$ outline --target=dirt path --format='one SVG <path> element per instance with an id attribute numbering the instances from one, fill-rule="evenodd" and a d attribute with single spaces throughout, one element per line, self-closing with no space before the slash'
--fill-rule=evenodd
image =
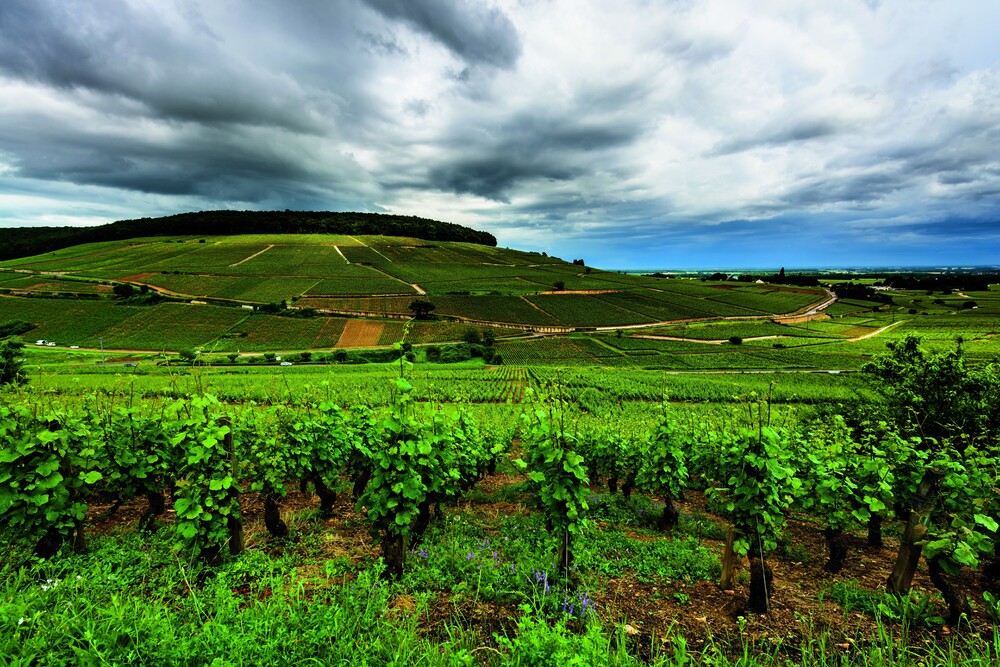
<path id="1" fill-rule="evenodd" d="M 366 248 L 368 248 L 380 256 L 388 262 L 392 264 L 392 260 L 377 250 L 373 247 L 366 244 L 353 236 L 347 237 L 350 238 Z"/>
<path id="2" fill-rule="evenodd" d="M 229 269 L 240 265 L 255 258 L 274 247 L 276 247 L 272 244 L 269 244 L 268 246 L 261 250 L 235 263 L 229 265 Z"/>
<path id="3" fill-rule="evenodd" d="M 907 321 L 908 320 L 900 320 L 872 332 L 854 338 L 846 339 L 846 342 L 854 342 L 873 337 L 882 333 L 889 329 L 894 327 Z"/>

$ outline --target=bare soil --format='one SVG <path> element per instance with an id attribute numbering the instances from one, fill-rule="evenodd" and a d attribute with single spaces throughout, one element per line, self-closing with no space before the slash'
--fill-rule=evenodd
<path id="1" fill-rule="evenodd" d="M 845 610 L 828 596 L 830 587 L 837 582 L 857 582 L 858 589 L 882 591 L 896 556 L 898 527 L 886 521 L 884 548 L 867 547 L 863 534 L 849 535 L 850 551 L 843 570 L 835 576 L 823 570 L 827 549 L 817 524 L 808 516 L 792 515 L 786 524 L 785 540 L 790 547 L 767 558 L 774 575 L 770 614 L 758 615 L 743 612 L 748 596 L 748 568 L 745 561 L 737 570 L 735 590 L 721 590 L 715 581 L 649 580 L 630 575 L 615 577 L 585 576 L 600 618 L 611 627 L 626 624 L 629 638 L 643 652 L 668 649 L 673 636 L 684 635 L 692 652 L 711 643 L 735 648 L 750 643 L 760 649 L 777 650 L 793 659 L 808 638 L 825 633 L 830 640 L 826 650 L 845 654 L 876 641 L 876 620 L 870 612 Z M 320 555 L 311 544 L 310 553 L 317 562 L 334 558 L 347 558 L 354 562 L 369 562 L 380 555 L 370 536 L 365 517 L 356 511 L 349 492 L 339 493 L 330 518 L 319 518 L 317 497 L 294 490 L 282 502 L 282 515 L 288 523 L 322 534 Z M 437 593 L 419 619 L 419 627 L 428 637 L 445 636 L 448 624 L 459 620 L 476 629 L 485 644 L 492 644 L 493 633 L 513 634 L 520 613 L 516 606 L 477 601 L 445 592 Z M 487 525 L 506 516 L 530 511 L 524 504 L 499 499 L 517 496 L 502 493 L 504 488 L 523 481 L 522 475 L 494 474 L 478 482 L 473 500 L 461 500 L 462 510 L 476 512 Z M 272 541 L 263 527 L 264 503 L 258 493 L 242 495 L 242 512 L 248 549 L 285 550 L 296 548 L 294 543 Z M 111 504 L 93 504 L 90 510 L 91 532 L 108 533 L 135 524 L 145 508 L 144 499 L 124 504 L 108 516 Z M 981 604 L 974 609 L 971 628 L 909 627 L 911 644 L 942 641 L 955 635 L 980 631 L 987 635 L 992 627 Z M 944 617 L 946 610 L 922 563 L 914 580 L 914 589 L 934 597 L 936 614 Z M 707 513 L 704 495 L 688 491 L 678 508 L 685 513 L 701 513 L 722 526 L 724 521 Z M 982 600 L 983 590 L 976 572 L 966 571 L 960 580 L 973 603 Z M 391 614 L 407 616 L 413 608 L 413 600 L 402 594 L 394 602 Z M 650 540 L 671 538 L 642 531 L 630 531 L 631 536 Z M 722 555 L 723 542 L 703 539 L 703 543 Z M 172 523 L 170 503 L 161 523 Z M 594 486 L 595 495 L 607 490 Z"/>

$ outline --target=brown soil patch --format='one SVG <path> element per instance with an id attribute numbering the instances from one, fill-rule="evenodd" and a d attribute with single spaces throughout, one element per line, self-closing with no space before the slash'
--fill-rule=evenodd
<path id="1" fill-rule="evenodd" d="M 831 319 L 829 315 L 824 312 L 820 312 L 812 315 L 805 315 L 786 317 L 777 317 L 772 319 L 773 322 L 780 324 L 795 324 L 819 320 Z"/>
<path id="2" fill-rule="evenodd" d="M 312 346 L 314 348 L 334 347 L 336 342 L 333 338 L 342 322 L 334 318 L 328 318 L 321 328 L 313 341 Z M 341 330 L 339 335 L 343 335 L 343 330 Z"/>
<path id="3" fill-rule="evenodd" d="M 369 320 L 352 320 L 348 321 L 335 346 L 341 348 L 371 347 L 377 345 L 384 328 L 384 322 Z"/>
<path id="4" fill-rule="evenodd" d="M 159 275 L 154 272 L 147 272 L 145 273 L 140 273 L 126 276 L 119 278 L 120 281 L 131 282 L 142 282 L 147 280 L 152 277 Z"/>
<path id="5" fill-rule="evenodd" d="M 583 574 L 597 613 L 608 628 L 627 623 L 628 650 L 647 660 L 670 650 L 680 634 L 686 639 L 688 651 L 697 655 L 708 646 L 722 647 L 736 657 L 744 651 L 775 653 L 798 664 L 802 650 L 815 650 L 809 639 L 826 633 L 830 665 L 839 658 L 873 646 L 878 640 L 874 615 L 858 610 L 847 611 L 828 595 L 834 584 L 854 586 L 867 591 L 882 591 L 898 547 L 898 522 L 886 522 L 885 548 L 867 547 L 861 534 L 850 535 L 850 551 L 843 571 L 835 576 L 823 571 L 827 549 L 815 519 L 792 513 L 785 528 L 785 550 L 770 555 L 767 561 L 774 574 L 770 615 L 745 614 L 743 610 L 748 596 L 748 569 L 745 562 L 738 568 L 733 591 L 721 591 L 714 581 L 671 579 L 658 576 L 641 576 L 629 570 L 614 576 L 591 572 Z M 263 526 L 263 501 L 257 493 L 246 493 L 241 500 L 247 547 L 280 553 L 302 548 L 311 563 L 298 568 L 301 575 L 314 576 L 318 587 L 323 580 L 320 564 L 328 559 L 345 558 L 357 563 L 371 562 L 381 553 L 369 537 L 366 517 L 357 511 L 349 493 L 339 493 L 330 518 L 319 517 L 317 497 L 294 488 L 282 502 L 282 515 L 296 533 L 311 533 L 309 544 L 270 539 Z M 416 614 L 418 631 L 430 640 L 446 638 L 456 622 L 475 629 L 479 650 L 495 650 L 495 635 L 514 635 L 519 614 L 517 603 L 482 599 L 470 589 L 457 590 L 400 591 L 385 613 L 405 619 Z M 497 474 L 487 476 L 475 486 L 476 501 L 458 500 L 460 511 L 470 513 L 487 529 L 504 516 L 531 511 L 502 490 L 523 481 L 524 475 Z M 91 532 L 105 533 L 120 529 L 123 524 L 134 524 L 146 506 L 143 499 L 126 502 L 109 517 L 110 503 L 90 505 Z M 917 648 L 946 641 L 955 631 L 940 626 L 910 628 L 907 644 Z M 723 520 L 707 512 L 704 495 L 688 490 L 678 509 L 687 514 L 703 514 L 720 525 Z M 973 572 L 965 572 L 960 581 L 973 603 L 982 599 L 982 586 Z M 914 580 L 914 590 L 939 598 L 922 563 Z M 623 526 L 626 535 L 646 541 L 672 539 L 668 536 Z M 982 631 L 992 628 L 981 604 L 973 612 L 972 625 Z M 723 543 L 703 538 L 701 543 L 721 555 Z M 246 597 L 269 595 L 247 586 Z M 900 624 L 889 623 L 895 635 L 903 633 Z M 944 613 L 943 603 L 935 602 L 935 613 Z M 169 508 L 161 523 L 173 521 Z M 451 504 L 441 507 L 446 514 L 455 510 Z M 605 492 L 595 484 L 593 493 Z"/>

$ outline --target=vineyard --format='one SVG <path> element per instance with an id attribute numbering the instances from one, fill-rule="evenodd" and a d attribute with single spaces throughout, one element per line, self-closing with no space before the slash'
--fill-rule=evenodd
<path id="1" fill-rule="evenodd" d="M 469 243 L 359 234 L 251 235 L 146 238 L 96 243 L 0 263 L 0 529 L 6 548 L 0 587 L 1 654 L 12 664 L 407 664 L 784 665 L 997 664 L 1000 638 L 1000 478 L 1000 375 L 1000 300 L 995 291 L 909 290 L 842 299 L 807 315 L 831 295 L 824 289 L 760 283 L 626 275 L 532 253 Z M 418 318 L 410 307 L 417 298 L 434 306 Z"/>
<path id="2" fill-rule="evenodd" d="M 620 652 L 619 661 L 727 660 L 751 649 L 784 661 L 819 637 L 839 660 L 914 660 L 937 661 L 942 649 L 986 665 L 997 657 L 993 624 L 1000 621 L 998 527 L 1000 378 L 993 367 L 966 369 L 961 351 L 932 352 L 905 337 L 867 367 L 867 399 L 835 411 L 827 393 L 817 409 L 808 409 L 809 375 L 794 393 L 765 384 L 734 402 L 718 377 L 703 380 L 723 390 L 714 409 L 675 401 L 704 399 L 705 388 L 665 404 L 663 374 L 548 371 L 501 366 L 480 377 L 458 372 L 390 377 L 391 367 L 372 372 L 351 403 L 331 400 L 329 385 L 264 403 L 223 402 L 212 395 L 138 398 L 134 385 L 121 392 L 52 392 L 41 387 L 6 390 L 0 407 L 0 520 L 9 545 L 1 620 L 11 625 L 4 654 L 51 662 L 100 647 L 110 655 L 215 655 L 218 650 L 257 653 L 183 610 L 209 604 L 217 615 L 241 626 L 271 620 L 273 631 L 301 633 L 301 622 L 337 612 L 403 639 L 415 651 L 469 657 L 455 662 L 493 663 L 491 657 L 466 653 L 480 646 L 503 655 L 524 651 L 532 634 L 570 643 L 574 651 Z M 189 628 L 169 643 L 146 629 L 125 642 L 81 629 L 62 642 L 67 606 L 88 619 L 131 585 L 122 624 Z M 333 641 L 330 627 L 290 645 L 290 652 Z M 174 602 L 153 611 L 168 582 Z M 845 396 L 862 390 L 859 379 L 845 378 Z M 134 548 L 148 554 L 131 565 L 121 559 Z M 89 568 L 112 568 L 92 582 Z M 371 619 L 356 605 L 380 611 Z"/>

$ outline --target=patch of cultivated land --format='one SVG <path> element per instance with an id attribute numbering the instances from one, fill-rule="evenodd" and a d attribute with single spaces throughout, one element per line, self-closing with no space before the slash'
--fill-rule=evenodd
<path id="1" fill-rule="evenodd" d="M 899 540 L 889 535 L 882 547 L 868 547 L 862 534 L 847 535 L 849 553 L 843 570 L 835 576 L 825 571 L 826 545 L 817 525 L 806 516 L 791 516 L 778 551 L 767 559 L 774 574 L 770 614 L 743 613 L 749 593 L 747 562 L 738 563 L 734 590 L 721 590 L 715 580 L 724 548 L 725 522 L 709 511 L 702 493 L 690 490 L 679 504 L 680 522 L 669 534 L 654 528 L 663 505 L 639 493 L 629 501 L 594 484 L 589 492 L 592 524 L 577 548 L 579 589 L 574 590 L 538 557 L 546 530 L 524 490 L 524 476 L 507 471 L 486 476 L 460 505 L 444 505 L 424 540 L 408 554 L 402 584 L 386 584 L 370 576 L 379 553 L 366 530 L 366 517 L 346 494 L 340 494 L 327 517 L 317 515 L 317 497 L 291 489 L 282 501 L 282 515 L 294 529 L 290 542 L 266 536 L 263 498 L 248 492 L 241 501 L 245 532 L 256 536 L 253 548 L 237 564 L 220 568 L 226 585 L 223 602 L 213 576 L 189 582 L 160 602 L 158 614 L 187 628 L 176 646 L 212 641 L 209 625 L 182 619 L 174 608 L 187 608 L 186 599 L 199 594 L 201 608 L 211 615 L 217 604 L 232 603 L 234 611 L 213 612 L 243 626 L 240 632 L 253 641 L 260 631 L 249 623 L 270 606 L 276 614 L 267 625 L 270 633 L 302 632 L 301 642 L 335 630 L 321 625 L 296 626 L 310 621 L 309 605 L 344 606 L 357 621 L 368 619 L 363 608 L 355 610 L 343 596 L 361 588 L 369 604 L 378 604 L 381 633 L 395 633 L 408 626 L 436 652 L 456 650 L 451 639 L 461 626 L 465 646 L 486 654 L 503 653 L 498 637 L 527 634 L 517 623 L 525 617 L 524 602 L 554 623 L 568 620 L 571 633 L 582 633 L 587 622 L 601 622 L 605 636 L 621 633 L 624 651 L 645 662 L 680 655 L 722 666 L 748 653 L 760 665 L 799 663 L 803 653 L 822 649 L 825 663 L 861 659 L 880 650 L 909 655 L 905 664 L 934 664 L 935 649 L 957 640 L 954 630 L 922 620 L 943 611 L 940 598 L 922 566 L 914 579 L 913 598 L 928 608 L 907 625 L 882 615 L 880 631 L 876 604 L 892 605 L 881 591 L 891 568 Z M 113 511 L 110 505 L 93 504 L 89 511 L 95 555 L 116 564 L 114 577 L 142 576 L 142 563 L 163 561 L 158 579 L 172 577 L 167 545 L 154 538 L 144 557 L 118 563 L 117 552 L 136 548 L 132 534 L 146 503 L 134 500 Z M 991 621 L 979 605 L 970 622 L 987 632 L 959 632 L 957 655 L 980 656 L 989 665 Z M 88 579 L 73 584 L 68 576 L 62 585 L 75 587 L 85 598 L 75 604 L 86 614 L 94 613 L 86 598 L 102 598 L 106 593 Z M 143 577 L 128 593 L 135 605 L 156 592 Z M 136 648 L 148 652 L 162 651 L 154 633 L 138 635 Z M 970 579 L 967 591 L 974 597 L 982 593 Z M 76 568 L 87 568 L 88 560 L 77 558 Z M 237 565 L 249 558 L 254 568 Z M 477 659 L 470 664 L 495 664 Z"/>
<path id="2" fill-rule="evenodd" d="M 384 323 L 380 321 L 352 319 L 348 321 L 336 344 L 338 348 L 372 347 L 378 344 L 384 328 Z"/>

